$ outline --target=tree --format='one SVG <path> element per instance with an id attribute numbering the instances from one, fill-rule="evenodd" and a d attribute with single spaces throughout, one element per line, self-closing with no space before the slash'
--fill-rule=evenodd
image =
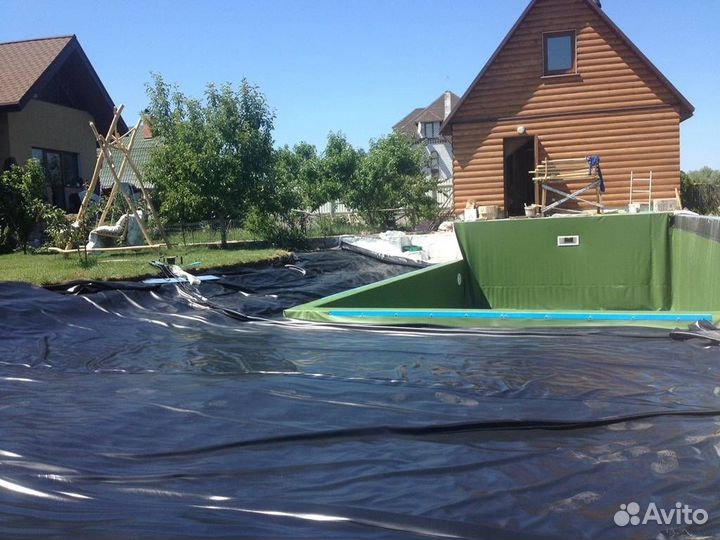
<path id="1" fill-rule="evenodd" d="M 0 176 L 0 249 L 9 250 L 19 244 L 27 253 L 27 245 L 29 237 L 35 226 L 41 219 L 47 206 L 44 202 L 46 183 L 43 169 L 36 160 L 30 159 L 25 166 L 13 165 L 10 170 L 3 172 Z"/>
<path id="2" fill-rule="evenodd" d="M 345 195 L 357 173 L 364 156 L 363 152 L 354 148 L 340 131 L 336 133 L 331 132 L 328 136 L 326 147 L 323 153 L 321 163 L 321 169 L 323 180 L 322 195 L 323 201 L 319 206 L 325 203 L 344 199 Z"/>
<path id="3" fill-rule="evenodd" d="M 402 134 L 395 133 L 371 142 L 369 151 L 360 164 L 358 172 L 353 176 L 344 199 L 347 205 L 356 210 L 370 227 L 387 229 L 396 227 L 399 214 L 405 213 L 412 224 L 425 217 L 431 217 L 437 208 L 437 201 L 429 194 L 437 185 L 437 180 L 430 178 L 425 171 L 427 156 L 422 147 L 415 144 L 413 140 Z"/>
<path id="4" fill-rule="evenodd" d="M 275 161 L 275 172 L 279 186 L 294 194 L 293 209 L 314 213 L 326 203 L 337 201 L 341 198 L 357 172 L 363 154 L 352 147 L 341 133 L 331 133 L 328 136 L 326 147 L 322 155 L 318 155 L 315 146 L 305 142 L 298 143 L 291 150 L 287 145 L 276 152 Z"/>
<path id="5" fill-rule="evenodd" d="M 720 184 L 720 170 L 716 170 L 706 166 L 698 170 L 690 171 L 687 173 L 683 173 L 689 182 L 696 184 Z"/>
<path id="6" fill-rule="evenodd" d="M 322 170 L 320 158 L 314 145 L 302 141 L 291 150 L 287 146 L 278 153 L 276 158 L 277 164 L 281 170 L 285 168 L 287 175 L 285 186 L 295 194 L 294 207 L 286 206 L 287 209 L 300 210 L 307 212 L 314 212 L 329 200 L 325 178 Z"/>
<path id="7" fill-rule="evenodd" d="M 261 202 L 268 191 L 273 156 L 272 135 L 274 116 L 260 90 L 243 79 L 237 90 L 229 84 L 207 86 L 203 101 L 186 97 L 177 87 L 169 85 L 156 73 L 153 85 L 146 88 L 151 103 L 147 110 L 154 131 L 164 142 L 153 151 L 146 170 L 147 180 L 155 184 L 160 213 L 166 220 L 183 223 L 206 219 L 215 219 L 220 223 L 222 243 L 226 244 L 229 219 L 244 219 L 252 207 Z"/>
<path id="8" fill-rule="evenodd" d="M 274 214 L 281 220 L 283 226 L 293 232 L 292 236 L 305 235 L 310 212 L 315 210 L 325 202 L 317 202 L 323 199 L 320 186 L 322 182 L 322 178 L 316 149 L 313 145 L 303 142 L 298 144 L 292 149 L 287 145 L 279 149 L 274 155 L 273 194 L 266 200 L 265 211 Z"/>
<path id="9" fill-rule="evenodd" d="M 720 171 L 708 167 L 704 167 L 698 170 L 685 173 L 681 170 L 681 197 L 685 207 L 701 214 L 710 214 L 717 215 L 720 211 Z"/>
<path id="10" fill-rule="evenodd" d="M 307 233 L 307 228 L 312 215 L 324 204 L 338 200 L 356 173 L 362 155 L 350 145 L 342 134 L 329 133 L 325 151 L 319 156 L 315 146 L 304 141 L 291 148 L 287 145 L 277 150 L 274 156 L 272 194 L 266 197 L 266 203 L 263 209 L 267 215 L 262 219 L 256 215 L 251 221 L 253 231 L 262 234 L 264 228 L 267 236 L 286 242 L 301 241 Z M 271 223 L 272 219 L 279 221 L 279 225 Z"/>

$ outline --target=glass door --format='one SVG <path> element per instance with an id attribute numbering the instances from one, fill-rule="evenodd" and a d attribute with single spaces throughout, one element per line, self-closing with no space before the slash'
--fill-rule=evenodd
<path id="1" fill-rule="evenodd" d="M 52 195 L 52 204 L 61 208 L 65 209 L 67 206 L 65 198 L 65 188 L 63 180 L 62 169 L 61 156 L 59 152 L 46 151 L 46 172 L 48 181 Z"/>

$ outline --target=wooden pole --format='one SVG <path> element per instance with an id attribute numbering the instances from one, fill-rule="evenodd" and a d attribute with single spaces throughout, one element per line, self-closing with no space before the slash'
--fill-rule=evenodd
<path id="1" fill-rule="evenodd" d="M 106 204 L 99 221 L 98 226 L 103 225 L 111 208 L 117 194 L 118 186 L 114 181 L 112 188 Z M 133 148 L 135 140 L 142 119 L 139 119 L 135 127 L 133 128 L 128 145 L 129 151 Z M 118 176 L 122 179 L 126 165 L 126 157 L 124 157 L 119 170 Z"/>
<path id="2" fill-rule="evenodd" d="M 135 175 L 149 210 L 153 218 L 157 223 L 158 228 L 168 248 L 172 247 L 168 238 L 160 221 L 159 216 L 155 210 L 151 200 L 146 191 L 145 188 L 142 175 L 132 159 L 128 150 L 125 156 L 128 164 L 129 164 Z M 121 151 L 126 152 L 123 148 Z"/>
<path id="3" fill-rule="evenodd" d="M 118 186 L 118 190 L 120 191 L 136 218 L 142 233 L 148 245 L 152 245 L 152 241 L 141 219 L 136 206 L 131 197 L 121 189 L 120 183 L 121 182 L 110 159 L 107 142 L 98 132 L 93 123 L 90 124 L 90 125 L 100 146 L 100 148 L 106 159 L 110 165 L 110 170 L 114 180 Z"/>
<path id="4" fill-rule="evenodd" d="M 95 187 L 97 184 L 105 156 L 102 152 L 97 158 L 92 178 L 89 186 L 86 192 L 73 225 L 78 226 L 82 220 L 94 193 Z M 117 128 L 117 124 L 121 116 L 124 105 L 115 108 L 113 120 L 112 120 L 108 130 L 108 137 L 110 137 Z M 97 138 L 98 134 L 93 124 L 91 123 L 91 127 Z M 72 246 L 69 240 L 66 246 L 66 250 L 70 250 Z"/>

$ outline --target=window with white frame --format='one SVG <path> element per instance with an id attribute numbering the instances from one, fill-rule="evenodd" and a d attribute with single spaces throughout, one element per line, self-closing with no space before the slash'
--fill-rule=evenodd
<path id="1" fill-rule="evenodd" d="M 424 138 L 430 139 L 434 138 L 438 138 L 440 134 L 440 122 L 426 122 L 422 124 L 423 131 L 422 132 Z"/>

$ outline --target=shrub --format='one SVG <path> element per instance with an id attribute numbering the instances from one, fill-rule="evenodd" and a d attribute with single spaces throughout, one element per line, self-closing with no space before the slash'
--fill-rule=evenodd
<path id="1" fill-rule="evenodd" d="M 706 167 L 698 171 L 693 171 L 689 173 L 681 172 L 681 195 L 684 206 L 688 209 L 700 214 L 711 215 L 716 215 L 720 213 L 720 171 L 714 171 Z"/>
<path id="2" fill-rule="evenodd" d="M 3 172 L 0 176 L 0 250 L 8 251 L 20 246 L 26 253 L 29 236 L 42 217 L 47 206 L 44 202 L 45 187 L 46 185 L 44 173 L 39 163 L 33 159 L 24 166 L 13 165 L 10 170 Z"/>
<path id="3" fill-rule="evenodd" d="M 428 193 L 437 188 L 437 180 L 428 176 L 425 171 L 427 153 L 411 139 L 403 135 L 395 133 L 372 142 L 368 153 L 362 160 L 358 171 L 349 184 L 344 195 L 345 204 L 357 211 L 369 227 L 377 229 L 396 229 L 399 218 L 404 215 L 412 226 L 421 219 L 434 216 L 437 210 L 437 201 Z"/>
<path id="4" fill-rule="evenodd" d="M 248 215 L 245 222 L 245 229 L 253 235 L 269 242 L 279 247 L 287 248 L 300 247 L 306 245 L 306 236 L 304 232 L 300 227 L 281 219 L 278 215 L 258 210 L 252 210 Z"/>
<path id="5" fill-rule="evenodd" d="M 86 245 L 90 231 L 97 225 L 97 217 L 102 210 L 102 203 L 91 203 L 88 207 L 80 223 L 76 226 L 73 225 L 74 221 L 73 217 L 65 213 L 65 211 L 59 208 L 47 205 L 43 214 L 43 220 L 45 224 L 45 231 L 50 240 L 49 245 L 63 249 L 68 245 L 78 249 L 82 248 Z"/>

